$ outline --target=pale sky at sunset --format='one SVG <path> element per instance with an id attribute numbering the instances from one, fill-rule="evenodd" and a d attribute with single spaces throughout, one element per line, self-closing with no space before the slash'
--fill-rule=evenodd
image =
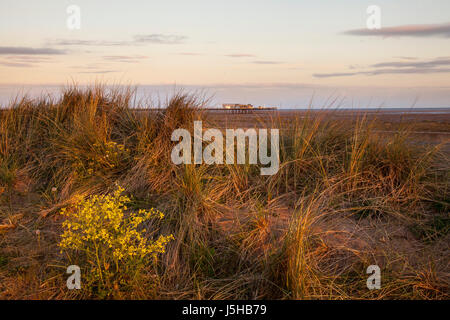
<path id="1" fill-rule="evenodd" d="M 417 107 L 450 107 L 450 0 L 344 0 L 340 1 L 328 0 L 307 1 L 293 0 L 226 1 L 206 0 L 125 1 L 45 0 L 38 1 L 0 0 L 0 96 L 3 100 L 18 88 L 26 91 L 37 86 L 41 88 L 56 86 L 74 81 L 83 85 L 98 81 L 146 86 L 153 91 L 176 87 L 203 89 L 214 95 L 217 103 L 236 102 L 295 107 L 303 107 L 312 96 L 317 96 L 319 103 L 333 94 L 345 99 L 344 105 L 404 107 L 411 106 L 417 97 Z M 381 7 L 381 29 L 375 33 L 367 32 L 366 23 L 368 16 L 366 9 L 370 4 Z M 81 8 L 81 30 L 69 30 L 66 25 L 67 16 L 66 9 L 71 4 Z"/>

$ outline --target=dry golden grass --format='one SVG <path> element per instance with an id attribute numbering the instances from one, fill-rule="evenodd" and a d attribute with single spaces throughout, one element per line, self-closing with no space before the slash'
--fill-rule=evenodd
<path id="1" fill-rule="evenodd" d="M 167 252 L 144 270 L 139 283 L 131 288 L 115 288 L 110 298 L 127 299 L 449 299 L 449 155 L 441 145 L 427 146 L 412 143 L 408 137 L 410 130 L 400 130 L 388 135 L 378 133 L 379 121 L 362 115 L 355 121 L 342 121 L 329 116 L 334 110 L 286 119 L 276 116 L 255 120 L 252 125 L 280 128 L 280 170 L 273 176 L 259 176 L 259 167 L 246 165 L 174 165 L 170 159 L 172 130 L 179 128 L 192 129 L 194 120 L 203 119 L 204 127 L 217 125 L 217 121 L 200 111 L 204 103 L 191 95 L 177 94 L 158 112 L 135 112 L 128 107 L 134 96 L 133 90 L 110 90 L 100 87 L 81 90 L 76 87 L 68 87 L 61 99 L 19 100 L 0 113 L 0 299 L 66 299 L 97 298 L 93 293 L 69 291 L 65 286 L 67 261 L 58 249 L 62 222 L 61 209 L 72 205 L 78 197 L 112 192 L 117 184 L 123 186 L 132 199 L 132 209 L 156 208 L 165 213 L 166 219 L 148 224 L 149 236 L 172 233 L 176 239 L 167 245 Z M 369 291 L 366 286 L 366 267 L 376 263 L 382 268 L 382 289 Z"/>

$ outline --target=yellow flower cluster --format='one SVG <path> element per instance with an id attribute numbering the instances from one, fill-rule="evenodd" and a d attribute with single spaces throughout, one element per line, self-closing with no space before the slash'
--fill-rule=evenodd
<path id="1" fill-rule="evenodd" d="M 63 222 L 64 231 L 59 246 L 64 250 L 72 249 L 80 254 L 84 254 L 88 262 L 94 266 L 92 270 L 98 279 L 104 278 L 106 273 L 124 271 L 119 268 L 127 269 L 130 265 L 136 265 L 136 260 L 141 262 L 148 256 L 156 257 L 158 253 L 164 253 L 167 242 L 173 239 L 173 235 L 165 236 L 160 236 L 157 240 L 153 241 L 145 237 L 146 230 L 140 227 L 143 223 L 153 218 L 163 219 L 164 214 L 156 209 L 142 210 L 130 213 L 126 205 L 131 200 L 126 196 L 122 195 L 124 189 L 120 187 L 111 195 L 97 195 L 85 200 L 80 199 L 74 208 L 69 210 L 63 209 L 60 213 L 68 218 Z M 112 264 L 116 269 L 107 271 Z"/>

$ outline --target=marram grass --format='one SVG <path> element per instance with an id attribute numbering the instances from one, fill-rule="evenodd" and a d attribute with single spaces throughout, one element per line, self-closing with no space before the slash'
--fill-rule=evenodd
<path id="1" fill-rule="evenodd" d="M 252 120 L 245 125 L 280 128 L 280 169 L 274 176 L 260 176 L 258 165 L 173 165 L 169 155 L 174 144 L 170 139 L 173 130 L 180 128 L 191 129 L 195 120 L 202 120 L 205 127 L 217 127 L 221 119 L 201 111 L 205 103 L 195 96 L 179 93 L 161 104 L 164 108 L 158 111 L 134 111 L 130 106 L 134 100 L 133 89 L 108 89 L 101 86 L 83 89 L 74 86 L 65 89 L 60 98 L 24 99 L 14 101 L 0 113 L 0 298 L 17 299 L 73 299 L 96 298 L 141 299 L 449 299 L 449 154 L 445 144 L 428 146 L 413 140 L 409 134 L 415 123 L 409 123 L 405 130 L 400 122 L 396 133 L 381 135 L 377 129 L 384 124 L 382 120 L 362 116 L 355 120 L 342 120 L 333 116 L 337 111 L 306 112 L 302 117 L 283 118 L 275 116 Z M 66 267 L 73 263 L 82 268 L 82 290 L 66 290 Z M 381 290 L 368 290 L 366 268 L 374 264 L 379 265 L 382 273 Z"/>

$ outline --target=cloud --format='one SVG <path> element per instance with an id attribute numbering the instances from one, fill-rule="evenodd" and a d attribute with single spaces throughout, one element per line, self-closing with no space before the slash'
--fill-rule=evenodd
<path id="1" fill-rule="evenodd" d="M 415 60 L 419 59 L 417 57 L 401 56 L 396 56 L 398 57 L 394 57 L 394 58 L 406 60 Z"/>
<path id="2" fill-rule="evenodd" d="M 0 61 L 0 65 L 10 67 L 16 67 L 20 68 L 27 67 L 34 67 L 41 63 L 49 63 L 54 62 L 53 58 L 47 57 L 49 56 L 29 55 L 4 55 Z"/>
<path id="3" fill-rule="evenodd" d="M 70 39 L 54 39 L 56 40 L 48 41 L 48 44 L 58 46 L 119 46 L 126 45 L 130 42 L 120 41 L 112 41 L 94 40 L 90 40 Z"/>
<path id="4" fill-rule="evenodd" d="M 120 72 L 120 70 L 117 70 L 111 69 L 111 67 L 104 63 L 88 63 L 90 64 L 80 65 L 74 65 L 69 68 L 74 69 L 76 69 L 78 74 L 104 74 L 116 72 Z"/>
<path id="5" fill-rule="evenodd" d="M 439 37 L 450 38 L 450 23 L 446 23 L 444 24 L 433 24 L 411 25 L 405 25 L 393 27 L 387 27 L 379 29 L 357 29 L 345 31 L 344 34 L 358 36 L 370 36 L 393 37 Z"/>
<path id="6" fill-rule="evenodd" d="M 337 77 L 350 76 L 356 75 L 361 73 L 359 72 L 348 72 L 346 73 L 325 73 L 313 74 L 314 77 L 319 78 Z"/>
<path id="7" fill-rule="evenodd" d="M 138 35 L 134 36 L 134 42 L 137 43 L 147 43 L 166 44 L 179 44 L 184 42 L 187 38 L 186 36 L 176 35 L 154 34 L 149 34 L 147 35 Z"/>
<path id="8" fill-rule="evenodd" d="M 136 63 L 141 62 L 139 61 L 149 58 L 146 56 L 141 56 L 137 55 L 135 56 L 129 55 L 131 56 L 123 55 L 111 55 L 107 56 L 103 56 L 103 59 L 116 62 L 132 63 Z"/>
<path id="9" fill-rule="evenodd" d="M 22 47 L 0 47 L 0 55 L 6 55 L 4 54 L 13 55 L 62 55 L 67 53 L 63 50 L 56 49 L 50 48 L 42 48 Z"/>
<path id="10" fill-rule="evenodd" d="M 48 41 L 48 45 L 63 46 L 133 46 L 146 44 L 150 43 L 157 44 L 180 44 L 184 42 L 188 37 L 182 35 L 160 34 L 147 34 L 145 35 L 135 35 L 132 40 L 117 41 L 99 40 L 92 40 L 70 39 L 57 39 Z"/>
<path id="11" fill-rule="evenodd" d="M 229 54 L 225 55 L 226 57 L 237 58 L 254 57 L 256 57 L 256 56 L 252 54 L 242 53 L 235 53 L 233 54 Z"/>
<path id="12" fill-rule="evenodd" d="M 29 56 L 25 55 L 13 55 L 9 56 L 4 57 L 9 60 L 13 60 L 19 62 L 34 63 L 47 62 L 51 62 L 53 59 L 49 57 L 43 56 L 39 56 L 33 55 Z"/>
<path id="13" fill-rule="evenodd" d="M 374 70 L 349 72 L 325 73 L 313 74 L 314 77 L 319 78 L 340 77 L 360 75 L 367 75 L 372 76 L 384 74 L 419 74 L 442 73 L 446 73 L 450 72 L 450 57 L 444 57 L 426 61 L 398 61 L 378 63 L 370 66 Z"/>
<path id="14" fill-rule="evenodd" d="M 0 61 L 0 65 L 8 67 L 31 67 L 35 66 L 33 64 L 25 63 L 9 62 L 4 62 Z"/>
<path id="15" fill-rule="evenodd" d="M 251 63 L 258 64 L 267 65 L 271 65 L 280 64 L 284 62 L 276 61 L 272 61 L 260 60 L 256 60 L 258 61 L 254 61 Z"/>
<path id="16" fill-rule="evenodd" d="M 351 64 L 353 65 L 349 65 L 348 68 L 352 70 L 362 68 L 360 66 L 356 64 L 357 65 Z"/>
<path id="17" fill-rule="evenodd" d="M 369 75 L 390 74 L 420 74 L 439 73 L 446 73 L 450 72 L 450 68 L 415 68 L 397 69 L 393 68 L 395 69 L 384 69 L 365 72 L 365 73 Z"/>
<path id="18" fill-rule="evenodd" d="M 92 64 L 82 65 L 76 65 L 69 67 L 75 69 L 93 70 L 97 70 L 104 69 L 105 67 L 105 65 L 100 63 L 90 63 Z"/>
<path id="19" fill-rule="evenodd" d="M 450 57 L 448 58 L 438 58 L 430 61 L 426 61 L 400 62 L 388 62 L 380 63 L 372 65 L 372 67 L 377 68 L 388 67 L 403 68 L 407 67 L 422 68 L 445 66 L 450 65 Z"/>
<path id="20" fill-rule="evenodd" d="M 392 68 L 394 69 L 386 69 L 366 71 L 355 72 L 341 73 L 327 73 L 313 74 L 314 77 L 319 78 L 340 77 L 360 75 L 367 75 L 372 76 L 384 74 L 419 74 L 442 73 L 446 73 L 450 72 L 450 68 L 436 69 L 438 68 L 420 68 L 422 69 L 414 68 L 398 69 Z"/>

